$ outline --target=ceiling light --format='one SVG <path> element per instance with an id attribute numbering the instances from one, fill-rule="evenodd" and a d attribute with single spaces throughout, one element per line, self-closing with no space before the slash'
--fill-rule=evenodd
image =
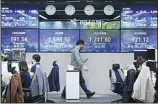
<path id="1" fill-rule="evenodd" d="M 49 19 L 44 16 L 40 15 L 38 16 L 46 20 L 47 20 Z"/>

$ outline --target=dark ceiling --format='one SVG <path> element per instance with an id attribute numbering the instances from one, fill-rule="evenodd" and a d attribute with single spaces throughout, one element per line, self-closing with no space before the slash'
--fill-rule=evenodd
<path id="1" fill-rule="evenodd" d="M 128 4 L 135 3 L 157 3 L 157 0 L 1 0 L 3 4 L 4 3 L 12 4 L 15 3 L 22 3 L 31 4 L 36 3 L 41 4 L 45 3 L 43 4 L 54 3 L 103 3 L 107 2 L 116 3 L 124 3 Z"/>
<path id="2" fill-rule="evenodd" d="M 80 19 L 104 19 L 111 20 L 120 15 L 120 7 L 123 5 L 153 5 L 157 6 L 157 0 L 2 0 L 2 7 L 5 6 L 10 6 L 8 7 L 15 6 L 20 6 L 25 7 L 23 6 L 30 7 L 37 7 L 39 10 L 39 14 L 43 16 L 48 18 L 48 20 L 69 19 L 75 19 L 73 18 Z M 76 11 L 74 16 L 66 16 L 64 10 L 66 6 L 66 5 L 70 4 L 74 5 L 76 10 L 82 10 L 80 11 Z M 86 16 L 83 10 L 84 8 L 87 4 L 90 4 L 94 6 L 96 10 L 95 14 L 92 16 Z M 109 5 L 107 4 L 113 5 L 115 9 L 115 13 L 111 16 L 107 16 L 103 13 L 103 9 L 105 5 Z M 49 4 L 53 4 L 56 8 L 58 11 L 52 16 L 48 16 L 45 12 L 45 7 Z M 40 20 L 43 20 L 41 17 Z"/>

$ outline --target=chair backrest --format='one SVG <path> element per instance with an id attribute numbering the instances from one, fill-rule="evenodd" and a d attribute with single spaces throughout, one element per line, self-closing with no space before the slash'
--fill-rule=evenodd
<path id="1" fill-rule="evenodd" d="M 123 82 L 125 78 L 124 77 L 124 73 L 122 69 L 120 69 L 120 65 L 118 64 L 112 64 L 112 69 L 109 70 L 109 77 L 112 78 L 110 77 L 114 78 L 114 80 L 115 81 L 111 83 L 122 82 Z M 110 80 L 110 81 L 114 81 L 112 80 Z M 121 80 L 122 80 L 122 81 L 121 82 Z"/>
<path id="2" fill-rule="evenodd" d="M 121 68 L 120 70 L 120 65 L 118 64 L 113 64 L 112 67 L 113 68 L 109 70 L 109 76 L 111 84 L 111 90 L 116 93 L 121 94 L 123 89 L 123 84 L 125 77 L 124 79 L 124 74 L 122 70 Z"/>
<path id="3" fill-rule="evenodd" d="M 112 64 L 112 69 L 120 69 L 120 64 Z"/>

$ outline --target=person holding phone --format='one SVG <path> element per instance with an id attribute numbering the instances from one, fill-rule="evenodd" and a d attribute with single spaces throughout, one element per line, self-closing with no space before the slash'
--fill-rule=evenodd
<path id="1" fill-rule="evenodd" d="M 78 40 L 76 44 L 76 47 L 72 50 L 71 57 L 71 65 L 75 67 L 74 68 L 75 70 L 79 70 L 79 72 L 80 76 L 79 74 L 80 85 L 83 90 L 86 94 L 88 99 L 90 99 L 93 95 L 94 97 L 95 92 L 91 92 L 91 91 L 87 89 L 87 87 L 85 83 L 85 81 L 82 75 L 82 71 L 80 70 L 84 69 L 87 70 L 87 69 L 84 65 L 84 64 L 88 59 L 88 58 L 82 61 L 81 58 L 80 54 L 80 50 L 82 49 L 84 45 L 84 41 L 82 40 Z M 64 86 L 64 89 L 62 93 L 61 98 L 65 99 L 66 95 L 66 90 Z"/>

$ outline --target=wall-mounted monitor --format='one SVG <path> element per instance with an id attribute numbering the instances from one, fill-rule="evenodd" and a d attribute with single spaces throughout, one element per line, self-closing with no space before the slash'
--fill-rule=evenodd
<path id="1" fill-rule="evenodd" d="M 157 48 L 157 30 L 121 30 L 121 52 L 133 52 L 135 50 L 145 50 L 151 48 Z"/>
<path id="2" fill-rule="evenodd" d="M 157 7 L 155 6 L 125 6 L 121 8 L 121 28 L 157 28 Z"/>
<path id="3" fill-rule="evenodd" d="M 3 7 L 2 9 L 1 7 L 1 11 L 2 15 L 1 13 L 2 23 L 2 28 L 38 28 L 38 21 L 39 19 L 38 14 L 39 16 L 38 12 L 38 9 L 34 8 L 23 8 L 13 7 L 15 8 L 11 7 Z"/>
<path id="4" fill-rule="evenodd" d="M 25 48 L 13 48 L 12 51 L 12 61 L 18 61 L 22 59 L 25 60 L 26 57 Z"/>
<path id="5" fill-rule="evenodd" d="M 19 48 L 25 48 L 25 51 L 28 52 L 37 52 L 38 50 L 38 29 L 2 29 L 2 42 L 1 40 L 2 44 L 2 50 L 6 49 Z"/>
<path id="6" fill-rule="evenodd" d="M 157 67 L 157 63 L 153 61 L 147 61 L 146 63 L 146 67 L 147 65 L 150 69 L 150 71 L 156 71 Z"/>
<path id="7" fill-rule="evenodd" d="M 73 20 L 68 20 L 70 21 L 54 21 L 40 22 L 40 26 L 39 24 L 40 29 L 87 29 L 91 30 L 102 29 L 120 29 L 120 19 L 119 21 L 113 20 L 115 21 L 100 20 L 75 20 L 77 21 Z"/>
<path id="8" fill-rule="evenodd" d="M 120 20 L 115 21 L 117 20 L 113 21 L 105 21 L 103 22 L 102 20 L 102 29 L 120 29 Z"/>
<path id="9" fill-rule="evenodd" d="M 136 60 L 140 57 L 144 58 L 144 59 L 148 60 L 147 54 L 147 50 L 134 50 L 134 60 Z"/>
<path id="10" fill-rule="evenodd" d="M 80 39 L 84 40 L 85 41 L 85 45 L 83 49 L 82 48 L 81 52 L 119 52 L 120 48 L 119 45 L 120 47 L 120 34 L 119 30 L 81 30 L 80 33 Z"/>
<path id="11" fill-rule="evenodd" d="M 40 29 L 79 29 L 79 23 L 74 21 L 51 21 L 47 22 L 40 22 Z"/>
<path id="12" fill-rule="evenodd" d="M 71 52 L 73 48 L 76 44 L 76 43 L 79 39 L 79 30 L 40 30 L 40 52 Z"/>

